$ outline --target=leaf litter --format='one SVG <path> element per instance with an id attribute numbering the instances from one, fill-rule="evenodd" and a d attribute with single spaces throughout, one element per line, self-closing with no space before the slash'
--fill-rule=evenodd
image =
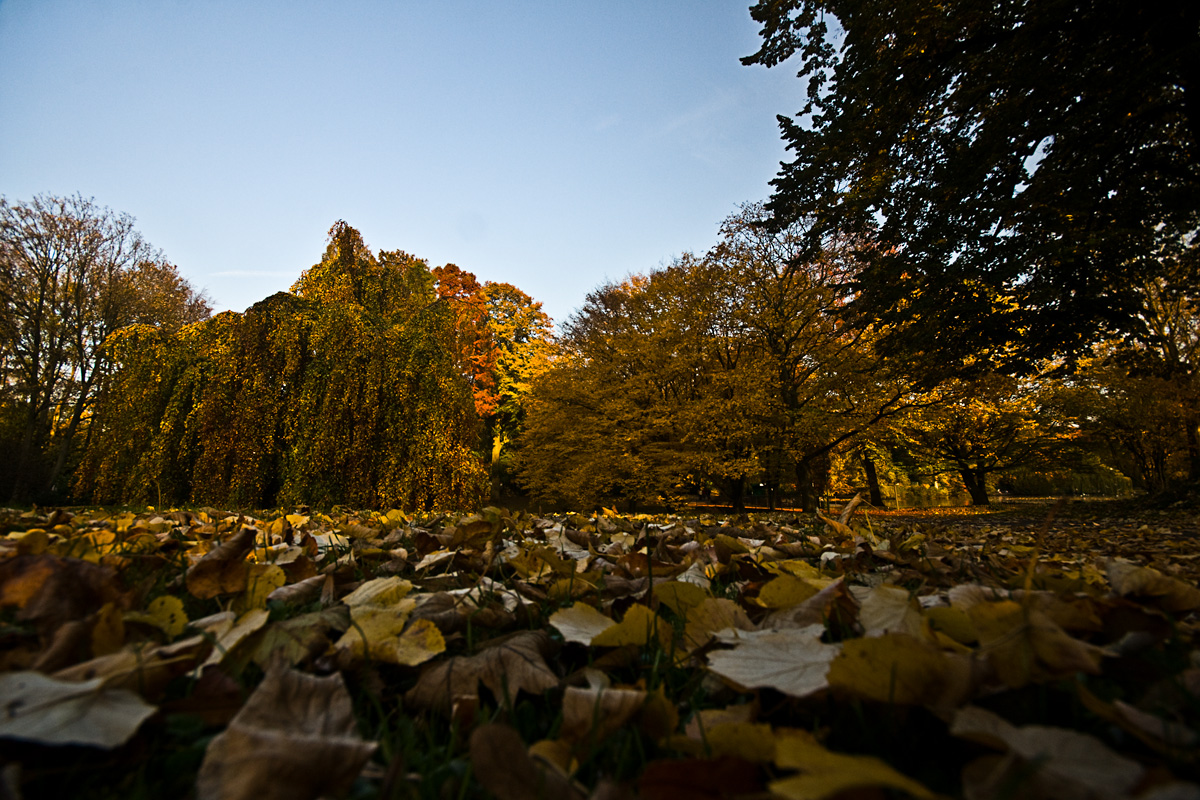
<path id="1" fill-rule="evenodd" d="M 0 697 L 6 712 L 0 723 L 5 791 L 14 796 L 121 796 L 131 793 L 202 797 L 781 797 L 1152 798 L 1200 797 L 1200 654 L 1195 641 L 1200 595 L 1195 520 L 1084 504 L 1080 510 L 1017 514 L 888 514 L 730 519 L 576 514 L 541 516 L 489 508 L 472 515 L 278 510 L 253 516 L 216 510 L 0 512 Z"/>

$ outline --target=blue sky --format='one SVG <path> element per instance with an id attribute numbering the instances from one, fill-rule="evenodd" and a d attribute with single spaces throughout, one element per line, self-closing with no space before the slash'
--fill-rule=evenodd
<path id="1" fill-rule="evenodd" d="M 15 202 L 40 194 L 80 194 L 137 219 L 137 228 L 221 309 L 239 310 L 290 285 L 322 252 L 329 227 L 341 218 L 360 230 L 373 249 L 403 249 L 437 266 L 451 261 L 487 280 L 511 282 L 533 296 L 560 323 L 598 285 L 669 262 L 684 251 L 703 252 L 715 242 L 717 225 L 742 202 L 765 199 L 784 152 L 774 115 L 794 113 L 802 104 L 803 86 L 790 67 L 742 67 L 737 59 L 758 49 L 757 29 L 743 0 L 492 2 L 323 2 L 247 0 L 0 0 L 0 194 Z"/>

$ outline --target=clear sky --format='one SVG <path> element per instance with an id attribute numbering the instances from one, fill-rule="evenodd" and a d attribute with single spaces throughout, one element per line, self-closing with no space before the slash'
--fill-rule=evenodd
<path id="1" fill-rule="evenodd" d="M 784 152 L 774 116 L 799 110 L 804 88 L 790 64 L 768 70 L 738 64 L 759 45 L 747 0 L 503 0 L 326 0 L 0 0 L 0 194 L 15 202 L 40 194 L 80 194 L 137 219 L 137 228 L 221 309 L 239 310 L 289 285 L 323 252 L 327 231 L 340 218 L 359 229 L 373 249 L 402 249 L 438 266 L 450 261 L 486 280 L 511 282 L 531 295 L 560 323 L 601 283 L 654 268 L 687 251 L 703 252 L 715 242 L 718 223 L 742 202 L 765 199 Z"/>

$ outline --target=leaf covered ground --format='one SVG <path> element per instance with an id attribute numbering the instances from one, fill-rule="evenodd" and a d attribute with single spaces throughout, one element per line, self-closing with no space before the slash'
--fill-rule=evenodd
<path id="1" fill-rule="evenodd" d="M 0 796 L 303 798 L 307 797 L 700 798 L 1200 798 L 1200 657 L 1195 640 L 1200 595 L 1196 520 L 1185 511 L 1136 513 L 1085 503 L 984 514 L 855 514 L 844 518 L 535 516 L 492 508 L 467 516 L 364 512 L 80 511 L 3 512 L 0 533 L 0 756 Z"/>

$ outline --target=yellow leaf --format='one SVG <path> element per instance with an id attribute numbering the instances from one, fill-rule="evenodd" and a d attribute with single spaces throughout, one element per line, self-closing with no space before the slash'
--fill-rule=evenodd
<path id="1" fill-rule="evenodd" d="M 1012 601 L 978 603 L 967 611 L 979 636 L 980 650 L 986 654 L 1001 681 L 1011 688 L 1020 688 L 1032 682 L 1070 675 L 1080 671 L 1099 674 L 1099 659 L 1102 651 L 1073 638 L 1040 612 Z"/>
<path id="2" fill-rule="evenodd" d="M 832 662 L 828 674 L 828 684 L 864 698 L 881 702 L 901 704 L 921 704 L 935 701 L 941 693 L 949 670 L 945 656 L 932 646 L 905 634 L 888 634 L 883 636 L 848 640 L 843 643 L 842 653 Z"/>
<path id="3" fill-rule="evenodd" d="M 653 588 L 652 592 L 654 596 L 678 614 L 685 617 L 689 611 L 710 597 L 709 593 L 694 583 L 673 580 L 659 584 Z"/>
<path id="4" fill-rule="evenodd" d="M 949 606 L 926 608 L 923 614 L 936 632 L 943 633 L 955 641 L 965 645 L 972 644 L 978 640 L 978 635 L 968 614 L 960 608 Z"/>
<path id="5" fill-rule="evenodd" d="M 872 787 L 895 789 L 924 800 L 934 800 L 936 795 L 920 783 L 902 774 L 877 757 L 848 755 L 830 752 L 806 737 L 784 736 L 776 742 L 776 763 L 779 767 L 801 769 L 803 774 L 772 782 L 768 787 L 772 794 L 792 800 L 820 800 L 850 789 Z"/>
<path id="6" fill-rule="evenodd" d="M 413 584 L 409 581 L 394 577 L 378 578 L 365 582 L 342 600 L 344 604 L 351 607 L 368 605 L 383 606 L 393 605 L 406 596 L 412 588 Z"/>
<path id="7" fill-rule="evenodd" d="M 620 623 L 596 636 L 592 640 L 592 646 L 618 647 L 630 645 L 641 646 L 647 645 L 656 636 L 664 650 L 669 647 L 673 628 L 667 621 L 660 618 L 646 606 L 637 603 L 629 607 Z"/>
<path id="8" fill-rule="evenodd" d="M 121 611 L 111 602 L 103 605 L 96 615 L 96 619 L 92 631 L 92 650 L 94 656 L 102 656 L 119 650 L 124 644 L 125 634 L 124 621 Z"/>
<path id="9" fill-rule="evenodd" d="M 282 568 L 273 564 L 256 564 L 248 564 L 247 575 L 247 586 L 243 593 L 233 600 L 232 609 L 239 614 L 257 608 L 264 608 L 271 592 L 285 584 L 287 579 Z"/>
<path id="10" fill-rule="evenodd" d="M 775 609 L 795 606 L 816 595 L 819 589 L 803 579 L 788 575 L 781 575 L 764 584 L 757 597 L 758 604 L 764 607 Z"/>
<path id="11" fill-rule="evenodd" d="M 371 654 L 373 658 L 404 666 L 416 666 L 445 651 L 446 647 L 444 639 L 440 631 L 432 621 L 427 619 L 417 619 L 398 636 L 379 643 L 372 643 Z"/>
<path id="12" fill-rule="evenodd" d="M 707 598 L 688 612 L 684 637 L 684 645 L 690 651 L 706 645 L 714 632 L 727 629 L 752 630 L 754 626 L 744 610 L 731 600 L 723 598 Z"/>
<path id="13" fill-rule="evenodd" d="M 169 595 L 163 595 L 152 601 L 147 608 L 148 617 L 171 638 L 180 635 L 188 624 L 188 620 L 181 598 Z"/>
<path id="14" fill-rule="evenodd" d="M 354 657 L 387 659 L 376 650 L 387 646 L 388 642 L 402 633 L 416 604 L 415 600 L 409 600 L 389 606 L 371 605 L 360 605 L 351 607 L 351 624 L 335 645 L 335 648 L 349 651 Z"/>

